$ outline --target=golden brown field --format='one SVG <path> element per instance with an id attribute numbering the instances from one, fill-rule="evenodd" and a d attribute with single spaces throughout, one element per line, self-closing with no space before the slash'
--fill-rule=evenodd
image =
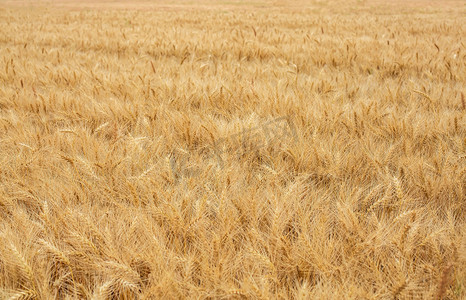
<path id="1" fill-rule="evenodd" d="M 466 1 L 252 1 L 44 1 L 0 1 L 0 299 L 466 299 Z"/>

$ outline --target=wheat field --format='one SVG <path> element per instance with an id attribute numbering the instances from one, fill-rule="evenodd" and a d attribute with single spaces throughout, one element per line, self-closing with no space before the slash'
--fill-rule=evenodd
<path id="1" fill-rule="evenodd" d="M 0 299 L 466 299 L 466 1 L 290 1 L 74 1 L 0 1 Z"/>

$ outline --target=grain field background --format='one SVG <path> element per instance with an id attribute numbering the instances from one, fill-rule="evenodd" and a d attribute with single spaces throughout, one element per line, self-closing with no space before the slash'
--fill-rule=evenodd
<path id="1" fill-rule="evenodd" d="M 0 1 L 0 299 L 466 299 L 466 1 L 207 1 Z"/>

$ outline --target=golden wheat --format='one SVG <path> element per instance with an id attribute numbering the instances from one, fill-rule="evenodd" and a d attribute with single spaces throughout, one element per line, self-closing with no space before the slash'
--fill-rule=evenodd
<path id="1" fill-rule="evenodd" d="M 249 299 L 291 298 L 298 299 L 460 299 L 466 298 L 466 62 L 465 41 L 466 7 L 463 1 L 414 0 L 385 2 L 377 0 L 351 1 L 156 1 L 0 1 L 0 299 L 167 299 L 178 298 Z"/>

